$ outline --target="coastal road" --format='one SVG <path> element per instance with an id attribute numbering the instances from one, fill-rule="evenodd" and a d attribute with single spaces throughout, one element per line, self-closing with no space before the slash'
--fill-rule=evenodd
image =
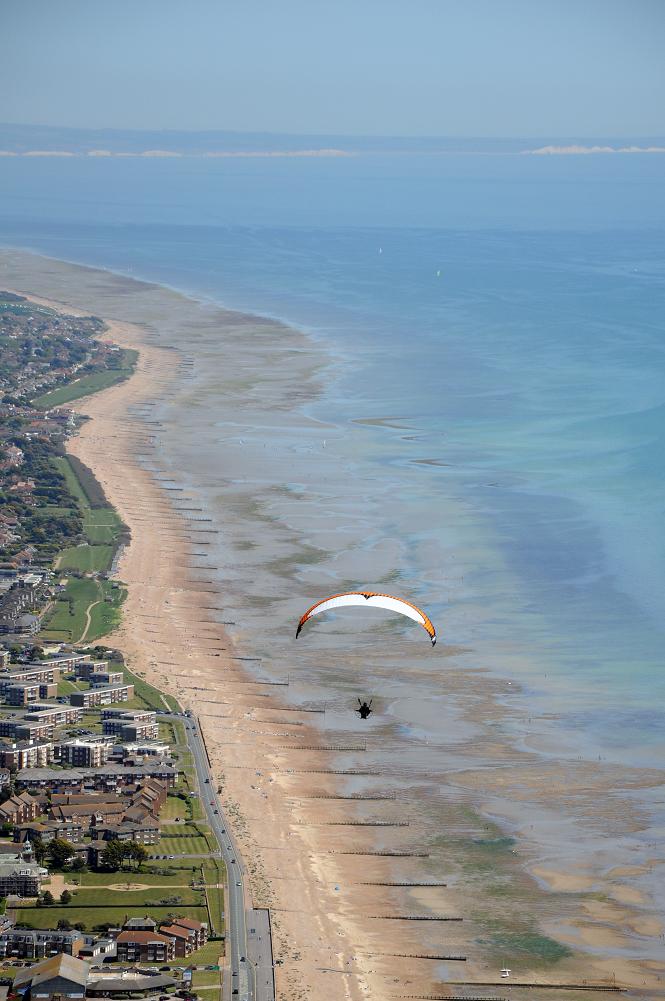
<path id="1" fill-rule="evenodd" d="M 230 833 L 230 828 L 217 794 L 198 720 L 193 716 L 163 713 L 161 717 L 184 722 L 187 743 L 194 760 L 202 805 L 226 866 L 228 877 L 228 890 L 225 915 L 227 958 L 230 962 L 231 978 L 225 978 L 224 998 L 229 1000 L 237 998 L 241 1001 L 275 1001 L 273 958 L 269 913 L 264 909 L 254 909 L 248 905 L 245 889 L 246 878 L 242 858 Z"/>

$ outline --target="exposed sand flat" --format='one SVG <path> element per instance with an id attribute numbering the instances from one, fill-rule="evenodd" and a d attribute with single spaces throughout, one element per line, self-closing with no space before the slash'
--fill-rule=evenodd
<path id="1" fill-rule="evenodd" d="M 486 804 L 486 815 L 502 816 L 519 833 L 528 805 L 540 807 L 553 840 L 559 830 L 571 840 L 563 819 L 571 790 L 578 798 L 578 817 L 593 821 L 591 789 L 607 796 L 619 779 L 625 790 L 658 784 L 659 775 L 628 770 L 620 776 L 591 766 L 544 765 L 535 753 L 519 752 L 483 723 L 516 712 L 497 701 L 507 691 L 498 681 L 454 669 L 455 648 L 448 650 L 447 690 L 463 692 L 465 711 L 455 720 L 446 716 L 444 745 L 451 798 L 445 808 L 425 812 L 441 782 L 437 775 L 416 785 L 402 768 L 398 743 L 389 769 L 368 743 L 368 753 L 315 750 L 318 745 L 360 747 L 363 738 L 351 731 L 342 712 L 321 732 L 316 714 L 284 711 L 294 700 L 288 685 L 261 686 L 282 676 L 265 674 L 255 654 L 255 638 L 240 619 L 229 631 L 217 620 L 228 617 L 224 588 L 215 575 L 192 567 L 211 563 L 200 555 L 219 523 L 196 522 L 198 502 L 156 445 L 169 416 L 154 418 L 152 408 L 179 390 L 188 375 L 187 338 L 207 321 L 226 326 L 236 350 L 224 363 L 238 374 L 238 399 L 257 399 L 256 370 L 261 348 L 274 363 L 261 370 L 275 395 L 269 399 L 290 433 L 300 433 L 292 405 L 307 396 L 318 363 L 299 336 L 269 322 L 197 307 L 171 292 L 102 273 L 23 255 L 0 255 L 0 286 L 34 290 L 109 318 L 109 338 L 140 350 L 138 371 L 130 381 L 74 405 L 91 418 L 69 447 L 92 468 L 132 532 L 132 543 L 122 554 L 117 575 L 130 585 L 123 626 L 111 640 L 124 650 L 134 668 L 200 714 L 210 753 L 251 874 L 254 903 L 272 906 L 277 954 L 286 961 L 277 971 L 280 997 L 380 998 L 431 993 L 459 993 L 453 982 L 506 984 L 497 977 L 501 958 L 490 954 L 480 918 L 489 913 L 497 921 L 505 911 L 519 939 L 522 910 L 541 911 L 543 931 L 589 953 L 575 953 L 545 973 L 527 969 L 522 978 L 532 983 L 568 983 L 615 978 L 626 983 L 656 989 L 665 967 L 658 959 L 658 926 L 642 908 L 643 898 L 620 893 L 618 866 L 610 884 L 582 864 L 569 871 L 563 858 L 560 878 L 551 860 L 493 845 L 498 830 L 480 822 L 470 805 Z M 223 504 L 242 526 L 252 501 L 229 488 L 230 482 L 252 477 L 250 467 L 209 470 Z M 597 821 L 628 833 L 640 825 L 616 800 L 606 799 Z M 586 891 L 605 892 L 617 888 L 612 909 L 582 908 Z M 405 887 L 380 885 L 441 877 L 441 856 L 452 873 L 447 885 Z M 288 565 L 288 547 L 273 544 L 261 557 L 279 573 Z M 279 367 L 275 339 L 285 346 L 294 389 L 290 398 L 281 395 L 288 384 Z M 395 799 L 354 801 L 326 797 L 398 790 Z M 406 921 L 405 917 L 464 917 L 464 922 Z M 640 957 L 629 935 L 652 936 Z M 529 865 L 555 892 L 542 891 L 526 872 Z M 533 987 L 529 998 L 568 996 Z M 188 404 L 200 411 L 206 402 L 194 391 Z M 246 533 L 247 550 L 262 544 L 256 533 Z M 168 332 L 163 342 L 155 337 L 158 325 Z M 406 751 L 420 755 L 416 740 Z M 386 677 L 394 666 L 386 657 Z"/>

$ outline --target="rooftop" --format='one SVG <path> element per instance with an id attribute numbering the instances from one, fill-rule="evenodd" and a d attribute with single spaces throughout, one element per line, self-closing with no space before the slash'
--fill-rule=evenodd
<path id="1" fill-rule="evenodd" d="M 41 983 L 58 976 L 75 982 L 84 987 L 87 986 L 90 964 L 65 954 L 59 954 L 53 957 L 44 960 L 26 969 L 19 970 L 14 979 L 14 988 L 29 984 L 32 988 Z"/>

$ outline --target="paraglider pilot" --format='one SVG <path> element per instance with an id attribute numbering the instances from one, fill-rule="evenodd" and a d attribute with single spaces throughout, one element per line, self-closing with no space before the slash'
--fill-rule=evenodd
<path id="1" fill-rule="evenodd" d="M 363 720 L 368 718 L 372 711 L 372 700 L 368 702 L 362 702 L 358 697 L 359 708 L 355 710 Z"/>

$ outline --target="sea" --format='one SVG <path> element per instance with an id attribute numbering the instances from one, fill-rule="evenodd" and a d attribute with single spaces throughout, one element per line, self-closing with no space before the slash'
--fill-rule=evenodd
<path id="1" fill-rule="evenodd" d="M 430 657 L 425 678 L 447 670 L 446 649 L 465 651 L 456 669 L 472 662 L 489 676 L 516 687 L 524 710 L 549 722 L 530 744 L 546 755 L 639 769 L 661 768 L 665 754 L 665 154 L 643 153 L 532 155 L 520 151 L 545 142 L 418 149 L 414 143 L 356 150 L 349 156 L 0 157 L 0 243 L 168 286 L 202 301 L 284 321 L 303 331 L 326 357 L 317 392 L 302 399 L 301 409 L 318 433 L 283 443 L 290 473 L 270 514 L 303 540 L 303 559 L 288 582 L 298 581 L 294 612 L 345 586 L 391 591 L 423 606 L 436 624 L 440 642 L 434 652 L 412 623 L 393 627 L 408 638 L 410 656 L 397 665 L 400 698 L 391 703 L 385 671 L 352 679 L 339 718 L 350 730 L 355 696 L 372 696 L 411 738 L 437 741 L 439 717 L 432 708 L 418 658 Z M 364 657 L 380 660 L 390 645 L 392 624 L 347 626 L 338 616 L 331 627 L 347 653 L 359 635 Z M 244 447 L 241 411 L 236 429 L 220 421 L 219 448 Z M 291 638 L 292 627 L 267 600 L 263 607 L 271 629 Z M 651 802 L 652 821 L 641 834 L 645 844 L 663 824 L 662 808 Z M 312 574 L 312 549 L 325 550 L 325 571 Z M 325 624 L 305 640 L 328 636 Z"/>

